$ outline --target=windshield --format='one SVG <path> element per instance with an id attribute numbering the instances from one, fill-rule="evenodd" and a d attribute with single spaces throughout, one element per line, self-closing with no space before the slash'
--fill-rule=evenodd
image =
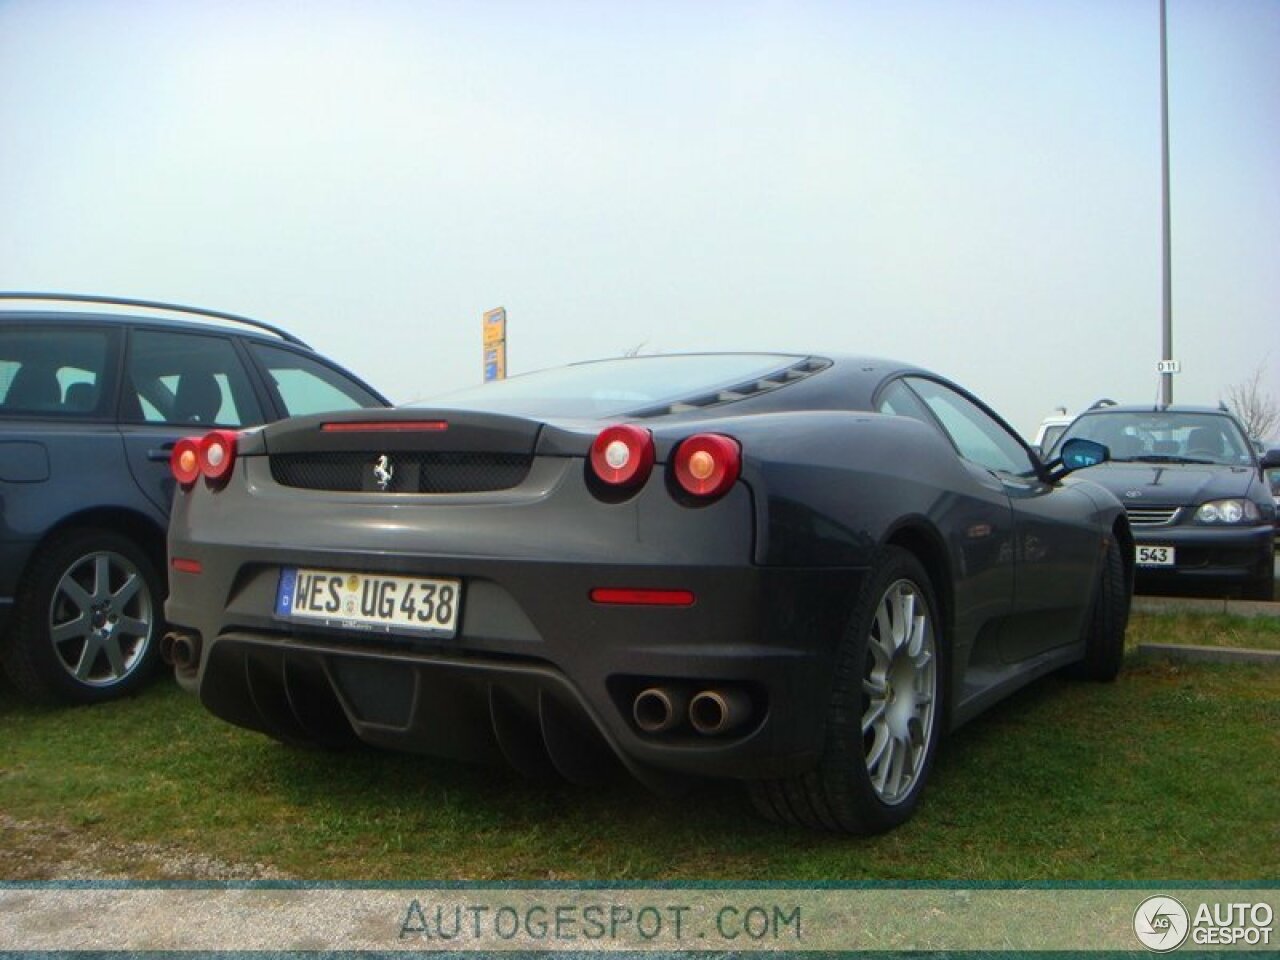
<path id="1" fill-rule="evenodd" d="M 452 407 L 544 417 L 581 418 L 604 418 L 633 413 L 652 407 L 694 399 L 711 392 L 770 376 L 798 362 L 801 357 L 770 354 L 708 354 L 637 357 L 590 362 L 545 370 L 456 391 L 414 405 Z"/>
<path id="2" fill-rule="evenodd" d="M 1251 465 L 1254 457 L 1245 438 L 1230 416 L 1209 413 L 1192 413 L 1172 411 L 1126 412 L 1105 410 L 1081 415 L 1068 429 L 1060 442 L 1077 437 L 1102 443 L 1109 447 L 1112 461 L 1207 463 L 1227 465 Z"/>
<path id="3" fill-rule="evenodd" d="M 1049 425 L 1044 427 L 1042 437 L 1038 447 L 1042 451 L 1047 451 L 1051 449 L 1057 440 L 1066 429 L 1066 424 L 1061 425 Z"/>

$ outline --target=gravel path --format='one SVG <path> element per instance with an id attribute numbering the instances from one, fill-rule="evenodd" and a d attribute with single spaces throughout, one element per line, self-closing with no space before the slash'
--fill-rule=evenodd
<path id="1" fill-rule="evenodd" d="M 116 841 L 95 836 L 89 829 L 45 822 L 14 819 L 0 811 L 0 879 L 11 881 L 44 880 L 101 880 L 108 879 L 233 881 L 267 879 L 289 879 L 288 875 L 268 864 L 225 861 L 175 845 Z"/>

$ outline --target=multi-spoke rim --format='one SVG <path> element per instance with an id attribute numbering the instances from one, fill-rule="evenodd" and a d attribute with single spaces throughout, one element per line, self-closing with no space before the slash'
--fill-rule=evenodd
<path id="1" fill-rule="evenodd" d="M 937 697 L 937 663 L 934 632 L 927 601 L 917 584 L 903 578 L 890 585 L 879 602 L 868 638 L 863 690 L 862 739 L 866 767 L 872 786 L 881 802 L 893 806 L 906 800 L 917 783 L 934 734 L 934 715 Z"/>
<path id="2" fill-rule="evenodd" d="M 125 557 L 110 551 L 98 551 L 79 558 L 63 574 L 54 590 L 49 610 L 49 630 L 54 652 L 63 669 L 78 682 L 87 686 L 104 687 L 119 683 L 133 671 L 141 661 L 149 644 L 154 622 L 151 592 L 138 568 Z"/>

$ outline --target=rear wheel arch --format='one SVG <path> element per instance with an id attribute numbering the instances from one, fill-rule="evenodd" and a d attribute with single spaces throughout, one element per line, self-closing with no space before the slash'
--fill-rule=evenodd
<path id="1" fill-rule="evenodd" d="M 931 574 L 915 551 L 891 541 L 877 550 L 854 606 L 850 622 L 841 639 L 815 767 L 796 776 L 747 781 L 748 792 L 758 813 L 774 821 L 842 832 L 876 833 L 905 822 L 919 805 L 945 725 L 948 653 L 938 628 L 941 616 Z"/>
<path id="2" fill-rule="evenodd" d="M 883 544 L 900 548 L 914 555 L 924 568 L 931 582 L 943 627 L 941 641 L 949 644 L 953 633 L 954 596 L 950 561 L 942 538 L 936 531 L 922 522 L 901 525 L 892 531 Z"/>
<path id="3" fill-rule="evenodd" d="M 139 545 L 167 584 L 167 555 L 166 530 L 145 514 L 128 508 L 97 507 L 69 515 L 47 529 L 32 549 L 16 582 L 16 593 L 20 595 L 29 581 L 32 567 L 50 543 L 79 530 L 105 530 L 122 536 Z"/>
<path id="4" fill-rule="evenodd" d="M 64 518 L 46 532 L 34 549 L 27 563 L 28 569 L 43 547 L 55 538 L 65 536 L 68 532 L 83 529 L 106 530 L 119 535 L 136 543 L 147 555 L 157 570 L 163 574 L 166 568 L 166 531 L 151 518 L 134 509 L 101 507 L 82 511 Z M 27 576 L 24 569 L 23 580 Z"/>

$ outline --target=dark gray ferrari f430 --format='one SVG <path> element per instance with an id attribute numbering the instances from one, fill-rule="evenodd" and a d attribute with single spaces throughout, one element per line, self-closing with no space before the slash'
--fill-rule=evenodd
<path id="1" fill-rule="evenodd" d="M 224 720 L 291 742 L 366 744 L 448 757 L 504 761 L 532 776 L 550 769 L 574 781 L 593 779 L 610 755 L 655 790 L 669 791 L 696 776 L 742 779 L 759 811 L 774 820 L 867 833 L 901 824 L 917 808 L 941 735 L 1032 680 L 1063 666 L 1104 681 L 1120 669 L 1133 572 L 1133 544 L 1123 509 L 1111 493 L 1069 471 L 1107 458 L 1105 446 L 1079 439 L 1047 465 L 974 395 L 926 371 L 876 359 L 760 354 L 644 356 L 568 366 L 463 391 L 430 407 L 311 416 L 179 442 L 171 461 L 178 485 L 169 538 L 171 590 L 165 650 L 181 683 Z"/>

